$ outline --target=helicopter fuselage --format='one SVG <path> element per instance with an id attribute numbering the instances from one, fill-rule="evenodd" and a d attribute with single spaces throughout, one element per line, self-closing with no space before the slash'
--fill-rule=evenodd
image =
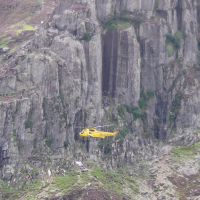
<path id="1" fill-rule="evenodd" d="M 81 138 L 82 137 L 88 138 L 87 137 L 99 138 L 103 139 L 107 137 L 113 137 L 117 135 L 118 133 L 117 131 L 113 132 L 107 132 L 98 130 L 94 128 L 85 128 L 87 129 L 83 129 L 83 130 L 80 134 Z"/>

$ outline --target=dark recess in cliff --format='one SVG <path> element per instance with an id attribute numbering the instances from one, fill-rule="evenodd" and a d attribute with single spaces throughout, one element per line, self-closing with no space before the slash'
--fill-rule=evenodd
<path id="1" fill-rule="evenodd" d="M 155 108 L 157 109 L 155 111 L 156 115 L 156 119 L 154 121 L 154 135 L 157 139 L 161 139 L 162 140 L 166 139 L 167 133 L 166 127 L 167 121 L 168 106 L 168 102 L 166 96 L 164 99 L 163 95 L 158 95 L 157 98 L 157 104 Z"/>
<path id="2" fill-rule="evenodd" d="M 181 32 L 182 28 L 183 23 L 182 25 L 183 11 L 183 1 L 182 0 L 178 0 L 176 8 L 177 13 L 177 17 L 178 25 L 177 23 L 178 29 L 179 30 L 180 30 Z"/>
<path id="3" fill-rule="evenodd" d="M 86 113 L 82 110 L 78 111 L 75 115 L 75 119 L 73 124 L 74 126 L 74 140 L 77 141 L 80 139 L 79 134 L 82 128 L 83 129 L 85 127 L 86 123 L 85 121 L 86 117 Z"/>
<path id="4" fill-rule="evenodd" d="M 198 2 L 197 5 L 197 16 L 198 30 L 198 34 L 200 31 L 200 2 Z M 200 40 L 200 35 L 198 35 L 198 39 Z"/>
<path id="5" fill-rule="evenodd" d="M 118 32 L 116 31 L 108 31 L 103 37 L 103 58 L 102 77 L 102 92 L 104 96 L 110 96 L 114 97 L 115 96 L 116 86 L 116 77 L 117 67 L 118 49 Z"/>

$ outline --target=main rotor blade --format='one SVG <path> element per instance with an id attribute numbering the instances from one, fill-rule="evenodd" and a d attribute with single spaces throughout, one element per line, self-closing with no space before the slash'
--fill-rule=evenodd
<path id="1" fill-rule="evenodd" d="M 105 125 L 101 125 L 95 126 L 94 125 L 92 126 L 87 125 L 89 126 L 75 126 L 72 128 L 84 128 L 88 127 L 93 128 L 91 127 L 97 128 L 106 127 L 110 127 L 114 125 L 115 124 L 109 124 Z"/>
<path id="2" fill-rule="evenodd" d="M 103 125 L 95 126 L 96 128 L 103 127 L 108 127 L 113 126 L 113 124 L 109 124 L 107 125 Z"/>

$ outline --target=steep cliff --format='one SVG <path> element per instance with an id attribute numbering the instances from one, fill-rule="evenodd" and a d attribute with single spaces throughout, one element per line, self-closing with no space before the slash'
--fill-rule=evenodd
<path id="1" fill-rule="evenodd" d="M 11 180 L 14 173 L 15 167 L 28 163 L 32 166 L 42 168 L 60 166 L 66 169 L 76 159 L 84 160 L 88 158 L 95 160 L 105 160 L 106 165 L 114 167 L 132 163 L 158 154 L 162 145 L 158 141 L 191 145 L 199 139 L 200 114 L 200 90 L 199 41 L 200 5 L 197 0 L 139 0 L 135 1 L 127 0 L 120 1 L 114 0 L 65 0 L 61 0 L 48 21 L 40 25 L 34 36 L 18 48 L 6 52 L 1 50 L 0 85 L 0 154 L 1 175 L 4 179 Z M 94 140 L 84 141 L 80 140 L 79 133 L 82 127 L 101 125 L 107 123 L 112 124 L 114 129 L 120 129 L 121 133 L 117 139 L 102 142 Z"/>

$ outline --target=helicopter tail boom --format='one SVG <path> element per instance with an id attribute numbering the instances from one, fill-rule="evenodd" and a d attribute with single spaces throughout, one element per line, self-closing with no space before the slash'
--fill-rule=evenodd
<path id="1" fill-rule="evenodd" d="M 119 134 L 119 131 L 116 131 L 113 133 L 115 137 L 116 136 Z"/>

